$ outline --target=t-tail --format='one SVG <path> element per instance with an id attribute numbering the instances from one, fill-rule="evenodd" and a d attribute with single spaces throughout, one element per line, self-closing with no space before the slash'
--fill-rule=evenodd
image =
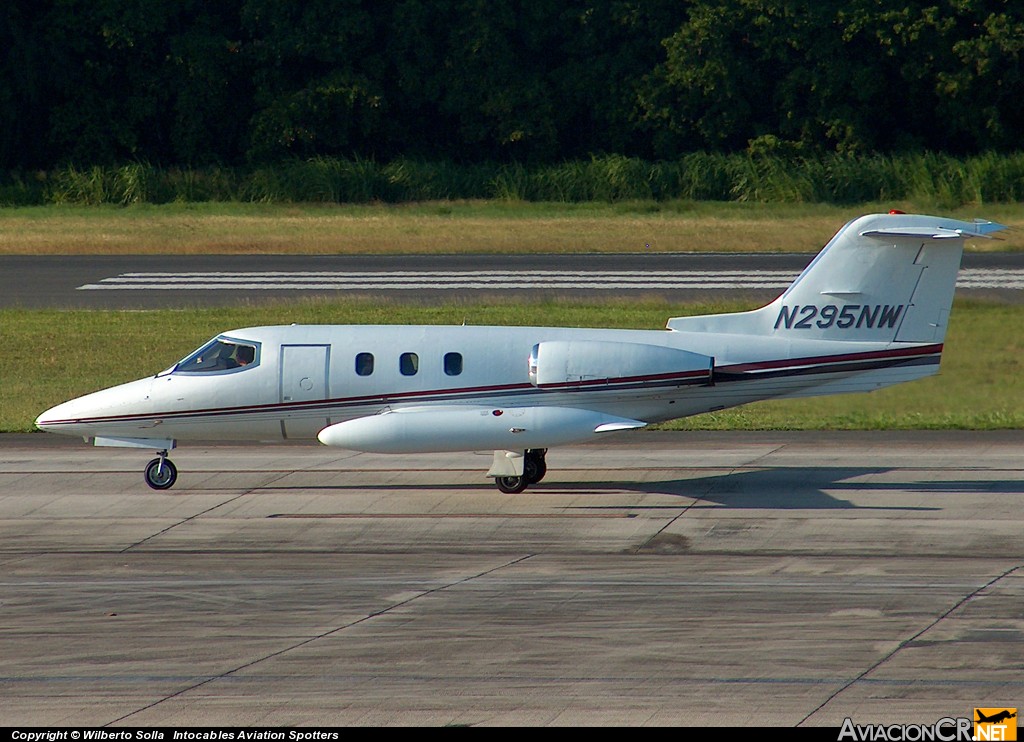
<path id="1" fill-rule="evenodd" d="M 939 217 L 894 213 L 863 216 L 846 224 L 778 299 L 761 309 L 742 313 L 671 319 L 667 327 L 680 331 L 782 337 L 792 340 L 845 341 L 865 343 L 941 344 L 944 338 L 965 240 L 986 239 L 1007 227 L 988 221 L 968 222 Z"/>

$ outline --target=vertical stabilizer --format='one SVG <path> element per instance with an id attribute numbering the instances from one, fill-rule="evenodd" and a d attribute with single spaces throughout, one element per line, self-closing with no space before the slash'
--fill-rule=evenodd
<path id="1" fill-rule="evenodd" d="M 930 216 L 899 214 L 880 214 L 861 217 L 845 225 L 778 299 L 757 311 L 734 314 L 671 319 L 668 325 L 671 330 L 783 336 L 794 339 L 924 343 L 940 343 L 944 337 L 964 244 L 967 239 L 986 238 L 1005 227 L 989 222 L 969 222 Z"/>

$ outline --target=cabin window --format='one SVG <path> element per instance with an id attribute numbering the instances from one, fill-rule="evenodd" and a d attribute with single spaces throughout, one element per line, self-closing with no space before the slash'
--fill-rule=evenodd
<path id="1" fill-rule="evenodd" d="M 415 353 L 407 352 L 400 355 L 400 371 L 402 375 L 410 376 L 415 375 L 418 371 L 418 355 Z"/>
<path id="2" fill-rule="evenodd" d="M 227 338 L 216 338 L 208 343 L 181 362 L 174 369 L 175 373 L 209 373 L 256 367 L 259 363 L 259 344 L 234 341 Z"/>
<path id="3" fill-rule="evenodd" d="M 456 376 L 462 374 L 463 364 L 463 359 L 461 353 L 449 352 L 444 355 L 443 363 L 445 375 Z"/>
<path id="4" fill-rule="evenodd" d="M 358 376 L 368 376 L 372 374 L 374 369 L 374 357 L 372 353 L 363 352 L 357 354 L 355 358 L 355 370 Z"/>

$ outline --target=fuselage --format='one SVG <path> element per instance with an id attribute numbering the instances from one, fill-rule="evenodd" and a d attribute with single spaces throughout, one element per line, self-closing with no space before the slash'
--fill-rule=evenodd
<path id="1" fill-rule="evenodd" d="M 805 394 L 866 390 L 935 372 L 941 345 L 808 340 L 786 336 L 761 337 L 699 332 L 517 327 L 444 326 L 288 326 L 250 327 L 226 332 L 182 362 L 161 373 L 66 402 L 42 413 L 36 424 L 43 430 L 92 438 L 247 441 L 315 438 L 326 426 L 387 411 L 409 408 L 476 406 L 497 409 L 531 407 L 578 408 L 649 422 L 665 421 L 767 398 Z M 565 376 L 564 383 L 540 384 L 530 375 L 531 355 L 539 344 L 573 343 L 574 357 L 589 357 L 596 373 L 574 372 Z M 608 373 L 644 348 L 675 349 L 697 359 L 686 373 L 666 373 L 663 367 L 634 368 L 627 374 Z M 216 353 L 242 356 L 239 348 L 251 348 L 252 359 L 241 365 L 232 359 L 218 365 Z M 701 370 L 700 356 L 707 357 L 706 369 Z"/>

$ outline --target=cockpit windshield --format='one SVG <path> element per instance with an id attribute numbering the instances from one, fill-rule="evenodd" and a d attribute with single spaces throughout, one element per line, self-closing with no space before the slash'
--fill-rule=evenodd
<path id="1" fill-rule="evenodd" d="M 209 342 L 180 363 L 173 369 L 173 373 L 211 373 L 253 367 L 259 364 L 259 344 L 234 340 L 224 337 L 219 337 Z"/>

